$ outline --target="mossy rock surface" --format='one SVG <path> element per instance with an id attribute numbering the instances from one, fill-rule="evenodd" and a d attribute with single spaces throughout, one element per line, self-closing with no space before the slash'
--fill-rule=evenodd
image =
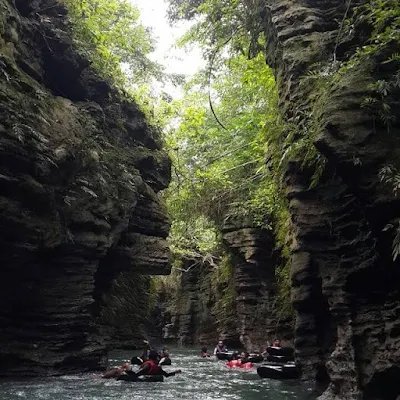
<path id="1" fill-rule="evenodd" d="M 65 17 L 66 11 L 62 5 L 44 0 L 16 1 L 17 10 L 10 1 L 0 0 L 0 189 L 0 245 L 2 249 L 0 259 L 3 276 L 0 286 L 1 326 L 0 345 L 0 375 L 28 375 L 84 371 L 104 367 L 106 351 L 115 330 L 125 327 L 115 315 L 132 315 L 132 321 L 142 321 L 144 317 L 148 279 L 140 275 L 165 274 L 170 272 L 169 251 L 165 240 L 170 225 L 165 206 L 157 193 L 169 184 L 171 162 L 161 146 L 158 132 L 149 125 L 138 107 L 95 73 L 74 45 Z M 134 285 L 143 296 L 132 297 L 127 303 L 116 300 L 121 290 L 127 296 L 126 288 Z M 138 313 L 132 304 L 139 300 L 143 302 Z M 143 334 L 138 322 L 133 336 Z M 21 360 L 18 365 L 9 361 L 13 359 Z"/>

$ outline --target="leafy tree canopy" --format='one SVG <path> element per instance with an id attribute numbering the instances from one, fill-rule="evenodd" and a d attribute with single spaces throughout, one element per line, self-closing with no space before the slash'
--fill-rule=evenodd
<path id="1" fill-rule="evenodd" d="M 187 1 L 177 0 L 168 0 L 169 8 L 169 14 L 171 21 L 182 19 L 187 19 L 195 21 L 192 27 L 182 38 L 181 44 L 194 42 L 202 47 L 205 55 L 209 62 L 211 67 L 215 66 L 214 70 L 218 70 L 217 63 L 225 58 L 228 51 L 232 57 L 239 53 L 244 54 L 251 58 L 257 55 L 263 48 L 263 42 L 259 40 L 264 31 L 263 23 L 265 16 L 265 2 L 261 0 L 191 0 Z M 225 55 L 221 54 L 224 49 Z"/>
<path id="2" fill-rule="evenodd" d="M 166 138 L 167 145 L 173 160 L 173 181 L 167 191 L 166 196 L 173 219 L 171 241 L 176 248 L 184 246 L 186 250 L 195 249 L 200 250 L 199 243 L 203 243 L 202 248 L 211 251 L 216 242 L 215 228 L 220 230 L 227 218 L 240 218 L 260 227 L 271 229 L 273 216 L 283 212 L 284 204 L 279 194 L 277 182 L 271 177 L 265 161 L 266 144 L 270 135 L 275 135 L 276 128 L 277 100 L 276 84 L 271 70 L 265 63 L 264 56 L 261 52 L 258 56 L 250 60 L 243 54 L 227 58 L 209 87 L 206 74 L 201 73 L 187 83 L 183 99 L 172 102 L 172 122 Z M 209 91 L 213 99 L 213 113 L 209 105 Z"/>
<path id="3" fill-rule="evenodd" d="M 101 75 L 109 79 L 120 87 L 126 87 L 130 84 L 138 87 L 153 77 L 160 79 L 162 74 L 162 67 L 148 58 L 149 53 L 154 49 L 154 42 L 149 29 L 144 27 L 139 21 L 140 15 L 139 11 L 126 0 L 63 0 L 69 10 L 69 15 L 72 23 L 74 36 L 81 51 L 91 60 L 94 67 Z"/>
<path id="4" fill-rule="evenodd" d="M 180 41 L 180 45 L 195 44 L 203 49 L 203 53 L 208 62 L 207 69 L 199 73 L 186 85 L 184 98 L 179 102 L 173 102 L 174 111 L 167 138 L 167 143 L 173 159 L 173 182 L 165 194 L 173 220 L 172 232 L 170 240 L 174 248 L 188 254 L 201 243 L 201 248 L 215 253 L 219 240 L 219 232 L 228 219 L 274 231 L 278 247 L 282 248 L 282 265 L 277 271 L 281 309 L 284 315 L 290 314 L 290 292 L 288 232 L 290 227 L 286 201 L 281 189 L 280 177 L 277 173 L 284 153 L 282 135 L 283 127 L 280 121 L 277 105 L 277 88 L 272 70 L 265 63 L 265 39 L 263 35 L 264 2 L 257 0 L 169 0 L 170 20 L 191 19 L 195 23 Z"/>

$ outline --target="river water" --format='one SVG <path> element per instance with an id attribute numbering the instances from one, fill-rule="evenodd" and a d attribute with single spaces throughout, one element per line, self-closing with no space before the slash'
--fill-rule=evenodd
<path id="1" fill-rule="evenodd" d="M 259 378 L 255 370 L 233 370 L 226 367 L 225 362 L 208 359 L 200 359 L 198 350 L 182 349 L 172 349 L 171 356 L 173 365 L 163 367 L 167 372 L 178 368 L 182 370 L 182 374 L 167 378 L 161 383 L 139 383 L 100 379 L 94 374 L 87 374 L 59 377 L 0 381 L 0 400 L 38 399 L 59 400 L 148 400 L 157 399 L 218 400 L 222 399 L 237 400 L 256 400 L 260 399 L 275 400 L 312 400 L 317 397 L 309 389 L 297 381 L 279 381 Z M 137 354 L 125 351 L 110 354 L 110 365 L 117 365 Z"/>

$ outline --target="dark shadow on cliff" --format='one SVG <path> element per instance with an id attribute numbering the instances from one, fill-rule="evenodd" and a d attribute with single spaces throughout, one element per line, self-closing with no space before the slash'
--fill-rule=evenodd
<path id="1" fill-rule="evenodd" d="M 369 385 L 365 389 L 365 400 L 396 400 L 400 393 L 400 366 L 396 366 L 388 369 L 382 372 L 375 373 Z"/>
<path id="2" fill-rule="evenodd" d="M 25 0 L 15 0 L 15 5 L 19 13 L 23 16 L 28 16 L 31 11 L 32 13 L 32 8 L 30 4 Z"/>

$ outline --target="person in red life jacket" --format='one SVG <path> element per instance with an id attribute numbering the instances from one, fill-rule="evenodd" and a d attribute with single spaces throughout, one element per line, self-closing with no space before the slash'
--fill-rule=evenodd
<path id="1" fill-rule="evenodd" d="M 200 357 L 202 358 L 206 358 L 211 356 L 210 355 L 207 350 L 207 347 L 202 347 L 201 349 L 201 353 Z"/>
<path id="2" fill-rule="evenodd" d="M 275 339 L 273 342 L 272 347 L 275 347 L 280 348 L 281 346 L 281 341 L 279 339 Z"/>
<path id="3" fill-rule="evenodd" d="M 148 360 L 148 355 L 151 350 L 154 350 L 151 346 L 148 340 L 143 340 L 143 342 L 145 345 L 145 347 L 144 347 L 141 355 L 139 356 L 135 356 L 131 358 L 131 364 L 134 365 L 142 365 L 143 363 L 144 362 Z"/>
<path id="4" fill-rule="evenodd" d="M 234 360 L 230 360 L 226 365 L 230 368 L 235 367 L 240 367 L 241 365 L 241 361 L 236 359 L 232 359 Z"/>
<path id="5" fill-rule="evenodd" d="M 218 353 L 223 353 L 228 351 L 226 344 L 225 346 L 222 340 L 219 340 L 218 344 L 217 345 L 214 350 L 214 355 L 216 355 Z"/>
<path id="6" fill-rule="evenodd" d="M 128 372 L 133 375 L 137 377 L 144 375 L 162 375 L 166 377 L 174 376 L 175 375 L 181 373 L 181 370 L 177 370 L 169 373 L 163 370 L 161 366 L 158 365 L 158 354 L 156 350 L 151 350 L 148 356 L 148 360 L 144 362 L 140 368 L 137 372 L 129 371 Z"/>
<path id="7" fill-rule="evenodd" d="M 266 349 L 262 354 L 263 357 L 268 357 L 270 355 L 268 349 L 271 348 L 281 348 L 282 345 L 280 340 L 275 338 L 271 345 L 269 341 L 267 343 Z"/>
<path id="8" fill-rule="evenodd" d="M 239 357 L 239 359 L 241 362 L 241 364 L 244 364 L 249 362 L 248 357 L 249 359 L 249 355 L 250 356 L 248 352 L 242 352 Z"/>
<path id="9" fill-rule="evenodd" d="M 248 360 L 249 358 L 249 353 L 245 352 L 242 352 L 239 357 L 238 359 L 234 359 L 228 362 L 227 365 L 228 367 L 233 368 L 231 367 L 236 367 L 240 368 L 249 369 L 253 368 L 253 364 Z"/>
<path id="10" fill-rule="evenodd" d="M 238 357 L 228 362 L 227 365 L 229 367 L 240 367 L 244 364 L 248 362 L 249 354 L 250 353 L 242 352 Z"/>
<path id="11" fill-rule="evenodd" d="M 247 352 L 242 352 L 240 356 L 239 355 L 240 367 L 245 369 L 249 369 L 253 368 L 253 366 L 252 362 L 249 361 L 250 354 Z"/>

